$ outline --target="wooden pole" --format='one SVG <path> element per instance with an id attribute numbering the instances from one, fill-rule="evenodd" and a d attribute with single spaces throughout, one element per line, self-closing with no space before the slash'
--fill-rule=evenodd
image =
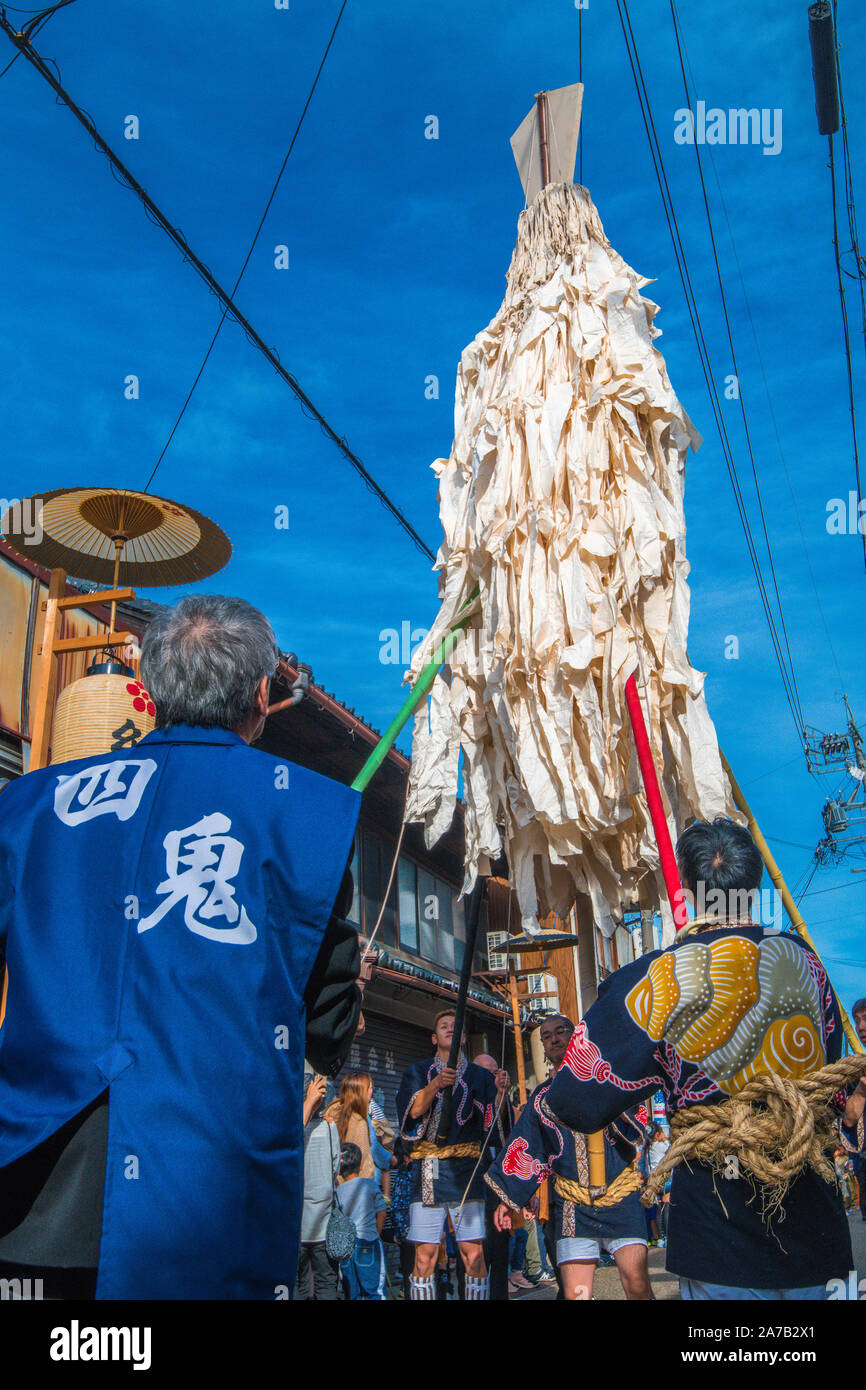
<path id="1" fill-rule="evenodd" d="M 589 1183 L 591 1195 L 596 1189 L 603 1190 L 606 1186 L 606 1173 L 603 1131 L 598 1131 L 586 1135 L 588 1159 L 589 1163 Z"/>
<path id="2" fill-rule="evenodd" d="M 761 855 L 773 883 L 780 895 L 794 929 L 818 956 L 818 951 L 781 872 L 724 754 L 720 751 L 721 761 L 729 780 L 735 803 L 746 817 L 749 829 Z M 834 989 L 834 994 L 840 1013 L 844 1033 L 853 1051 L 863 1053 L 864 1049 L 847 1013 Z"/>
<path id="3" fill-rule="evenodd" d="M 35 707 L 31 735 L 31 747 L 28 772 L 47 766 L 50 742 L 51 724 L 49 714 L 52 680 L 54 673 L 54 647 L 60 611 L 59 604 L 65 593 L 66 573 L 61 568 L 50 571 L 50 577 L 42 636 L 42 642 L 34 703 Z"/>
<path id="4" fill-rule="evenodd" d="M 509 956 L 509 990 L 511 1001 L 517 1064 L 519 1101 L 521 1108 L 526 1105 L 527 1095 L 525 1068 L 524 1064 L 517 977 L 516 968 L 513 956 Z"/>
<path id="5" fill-rule="evenodd" d="M 541 174 L 541 181 L 542 187 L 546 187 L 550 182 L 550 170 L 547 110 L 547 93 L 543 92 L 536 95 L 538 122 Z"/>

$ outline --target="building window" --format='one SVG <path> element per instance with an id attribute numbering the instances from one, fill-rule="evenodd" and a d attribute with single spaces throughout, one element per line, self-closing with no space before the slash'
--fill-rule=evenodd
<path id="1" fill-rule="evenodd" d="M 385 889 L 390 871 L 391 859 L 388 849 L 376 836 L 366 830 L 361 833 L 361 895 L 363 907 L 363 918 L 360 924 L 365 935 L 369 938 L 374 931 L 382 904 Z M 378 941 L 385 946 L 397 944 L 397 883 L 393 882 L 377 936 Z"/>
<path id="2" fill-rule="evenodd" d="M 431 961 L 439 961 L 437 923 L 439 908 L 439 899 L 436 890 L 436 881 L 430 873 L 419 868 L 417 874 L 418 911 L 420 931 L 419 954 Z"/>
<path id="3" fill-rule="evenodd" d="M 401 857 L 398 864 L 399 927 L 400 943 L 403 949 L 414 953 L 418 952 L 417 872 L 414 863 Z"/>
<path id="4" fill-rule="evenodd" d="M 461 969 L 466 936 L 464 903 L 458 901 L 458 889 L 401 854 L 391 893 L 377 939 L 455 972 Z M 374 929 L 393 859 L 393 848 L 368 829 L 358 832 L 352 866 L 355 890 L 351 919 L 368 938 Z M 485 926 L 481 920 L 474 969 L 484 969 Z"/>
<path id="5" fill-rule="evenodd" d="M 615 968 L 613 964 L 610 939 L 604 935 L 600 928 L 596 927 L 597 959 L 600 977 L 605 979 Z"/>

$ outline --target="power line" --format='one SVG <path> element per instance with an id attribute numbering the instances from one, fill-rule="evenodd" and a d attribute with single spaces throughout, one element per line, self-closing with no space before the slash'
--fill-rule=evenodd
<path id="1" fill-rule="evenodd" d="M 318 422 L 323 431 L 357 471 L 367 486 L 398 522 L 420 551 L 431 560 L 435 559 L 434 553 L 415 530 L 404 514 L 375 480 L 359 458 L 318 409 L 297 380 L 281 363 L 274 349 L 267 346 L 249 321 L 190 246 L 183 234 L 174 227 L 100 134 L 94 123 L 63 88 L 60 81 L 50 71 L 45 60 L 33 49 L 25 35 L 16 32 L 0 12 L 0 26 L 26 59 L 50 85 L 57 95 L 89 133 L 100 151 L 105 154 L 112 166 L 141 201 L 148 216 L 166 233 L 243 330 L 249 339 L 269 361 L 283 381 L 289 386 L 307 414 Z M 62 5 L 72 0 L 61 0 Z"/>
<path id="2" fill-rule="evenodd" d="M 805 724 L 799 698 L 784 613 L 758 477 L 745 403 L 728 310 L 727 301 L 704 176 L 699 143 L 695 139 L 693 148 L 695 152 L 707 222 L 720 294 L 729 347 L 738 387 L 737 393 L 759 509 L 763 533 L 769 561 L 797 710 L 801 726 Z M 685 95 L 687 104 L 691 107 L 691 102 L 674 0 L 669 1 Z"/>
<path id="3" fill-rule="evenodd" d="M 860 303 L 863 341 L 866 350 L 866 271 L 859 247 L 853 184 L 853 175 L 843 90 L 840 51 L 838 40 L 838 0 L 833 0 L 833 29 L 835 44 L 835 61 L 843 155 L 843 173 L 849 233 L 851 241 L 850 250 L 854 258 Z M 840 273 L 840 290 L 846 339 L 846 352 L 848 356 L 849 396 L 852 401 L 851 407 L 858 494 L 858 499 L 862 500 L 858 447 L 853 407 L 852 365 L 850 359 L 847 329 L 847 310 L 844 300 L 844 288 Z M 834 185 L 833 196 L 834 218 L 834 232 L 836 227 L 836 202 Z M 832 168 L 833 148 L 830 136 L 831 175 L 836 174 Z M 864 537 L 864 555 L 866 555 L 866 537 Z"/>
<path id="4" fill-rule="evenodd" d="M 237 292 L 272 204 L 313 96 L 348 1 L 343 1 L 332 30 L 281 166 L 240 271 L 231 291 L 232 299 Z M 174 437 L 208 361 L 229 311 L 226 306 L 223 312 L 194 380 L 143 490 L 148 491 L 159 466 Z"/>
<path id="5" fill-rule="evenodd" d="M 840 683 L 840 690 L 846 686 L 821 599 L 801 517 L 782 442 L 781 434 L 770 391 L 768 377 L 746 288 L 744 276 L 726 203 L 719 178 L 716 162 L 710 149 L 710 161 L 713 168 L 720 200 L 731 242 L 731 246 L 738 272 L 745 306 L 751 329 L 756 352 L 761 372 L 769 412 L 773 427 L 780 459 L 790 494 L 818 611 Z"/>
<path id="6" fill-rule="evenodd" d="M 837 208 L 836 173 L 832 132 L 828 137 L 833 217 L 833 241 L 842 319 L 852 436 L 858 504 L 862 505 L 862 490 L 857 432 L 853 376 L 853 369 L 847 308 L 839 243 Z M 866 566 L 866 533 L 863 538 L 864 564 Z"/>
<path id="7" fill-rule="evenodd" d="M 74 2 L 74 0 L 58 0 L 58 2 L 47 9 L 36 10 L 38 11 L 20 9 L 10 6 L 2 6 L 2 12 L 5 16 L 6 8 L 12 9 L 17 13 L 33 15 L 33 17 L 24 27 L 22 31 L 30 41 L 40 31 L 56 11 Z M 0 72 L 0 79 L 5 76 L 21 55 L 20 50 Z"/>
<path id="8" fill-rule="evenodd" d="M 780 430 L 770 391 L 768 378 L 737 247 L 735 236 L 712 147 L 708 146 L 708 153 L 729 237 L 762 378 L 769 412 L 773 427 L 779 456 L 788 486 L 819 615 L 821 620 L 840 683 L 840 688 L 845 689 L 845 683 L 822 604 L 794 488 L 792 483 L 782 442 Z M 678 35 L 682 45 L 681 64 L 683 55 L 694 89 L 696 84 L 685 40 Z M 674 12 L 674 27 L 677 32 L 677 17 Z M 686 86 L 686 97 L 688 102 L 688 90 Z"/>
<path id="9" fill-rule="evenodd" d="M 754 778 L 748 780 L 743 783 L 744 786 L 751 786 L 756 782 L 769 776 L 773 776 L 778 772 L 801 762 L 801 758 L 800 755 L 775 768 L 761 774 Z"/>
<path id="10" fill-rule="evenodd" d="M 801 898 L 808 896 L 817 896 L 854 887 L 858 887 L 862 888 L 864 885 L 855 881 L 848 882 L 836 885 L 823 889 L 801 892 Z"/>
<path id="11" fill-rule="evenodd" d="M 796 894 L 796 903 L 799 904 L 805 897 L 810 895 L 807 891 L 817 871 L 818 865 L 818 859 L 814 858 L 810 866 L 809 871 L 804 883 L 800 887 Z"/>
<path id="12" fill-rule="evenodd" d="M 851 247 L 855 260 L 860 300 L 863 343 L 866 353 L 866 263 L 860 253 L 856 221 L 856 209 L 854 199 L 853 178 L 841 73 L 840 48 L 837 42 L 836 52 L 837 89 L 839 96 L 843 150 L 843 165 Z M 837 34 L 837 0 L 833 0 L 833 12 L 834 34 Z"/>
<path id="13" fill-rule="evenodd" d="M 711 363 L 666 172 L 639 55 L 626 0 L 616 0 L 618 12 L 652 159 L 698 351 L 699 358 L 748 550 L 786 695 L 802 750 L 807 749 L 794 671 L 787 668 L 755 544 L 731 446 L 712 372 Z"/>

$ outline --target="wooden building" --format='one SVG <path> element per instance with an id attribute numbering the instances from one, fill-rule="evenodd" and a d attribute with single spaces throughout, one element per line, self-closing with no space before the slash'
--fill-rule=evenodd
<path id="1" fill-rule="evenodd" d="M 350 917 L 366 940 L 382 915 L 376 938 L 380 960 L 365 999 L 366 1032 L 355 1041 L 348 1065 L 372 1073 L 377 1097 L 392 1120 L 397 1086 L 403 1069 L 417 1057 L 431 1054 L 430 1030 L 436 1013 L 455 999 L 465 940 L 464 904 L 458 899 L 463 873 L 463 807 L 458 805 L 450 830 L 431 851 L 426 848 L 420 826 L 407 825 L 399 839 L 410 762 L 402 753 L 392 749 L 364 796 L 352 867 L 356 890 Z M 0 785 L 27 770 L 33 701 L 49 575 L 44 569 L 19 557 L 0 540 Z M 594 1000 L 599 979 L 634 956 L 636 935 L 625 924 L 608 940 L 594 928 L 588 901 L 581 902 L 559 928 L 574 933 L 575 948 L 522 956 L 520 966 L 532 974 L 519 982 L 525 1070 L 530 1087 L 546 1073 L 538 1047 L 528 1043 L 534 1017 L 554 1007 L 577 1021 Z M 380 736 L 356 712 L 314 683 L 300 703 L 277 711 L 269 719 L 258 747 L 347 784 L 353 779 Z M 505 1060 L 514 1080 L 517 1073 L 511 1010 L 502 971 L 491 971 L 487 953 L 487 921 L 482 917 L 467 1014 L 468 1055 L 484 1052 Z M 138 675 L 139 644 L 154 606 L 143 601 L 118 607 L 118 626 L 136 639 L 122 654 Z M 63 613 L 63 636 L 79 636 L 107 629 L 109 611 L 69 608 Z M 60 689 L 84 674 L 91 654 L 68 651 L 58 658 L 52 703 Z M 271 698 L 276 705 L 288 695 L 288 688 L 275 684 Z M 67 596 L 87 591 L 87 586 L 68 585 Z"/>

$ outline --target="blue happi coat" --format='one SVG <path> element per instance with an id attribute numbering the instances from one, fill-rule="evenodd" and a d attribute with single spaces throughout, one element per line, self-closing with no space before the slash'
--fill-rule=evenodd
<path id="1" fill-rule="evenodd" d="M 496 1134 L 490 1138 L 493 1144 L 505 1142 L 501 1115 L 496 1115 L 499 1098 L 493 1073 L 462 1058 L 457 1066 L 446 1144 L 450 1145 L 476 1142 L 481 1146 L 488 1131 L 496 1123 Z M 483 1170 L 487 1159 L 486 1154 L 480 1165 L 475 1157 L 423 1158 L 410 1164 L 411 1183 L 410 1200 L 428 1206 L 461 1202 L 466 1194 L 467 1200 L 484 1200 Z M 433 1059 L 415 1063 L 403 1073 L 396 1102 L 401 1135 L 408 1144 L 436 1140 L 443 1098 L 440 1091 L 428 1113 L 417 1119 L 410 1118 L 409 1113 L 414 1096 L 426 1087 L 442 1069 L 443 1065 L 437 1054 Z"/>
<path id="2" fill-rule="evenodd" d="M 9 981 L 7 1013 L 0 1037 L 0 1168 L 27 1154 L 109 1088 L 109 1132 L 97 1298 L 271 1299 L 284 1297 L 295 1281 L 303 1175 L 301 1082 L 305 1033 L 304 990 L 330 916 L 351 847 L 361 798 L 349 788 L 255 750 L 228 730 L 181 727 L 154 731 L 132 749 L 49 767 L 21 777 L 0 793 L 0 939 L 5 943 Z"/>
<path id="3" fill-rule="evenodd" d="M 516 1210 L 526 1206 L 542 1181 L 559 1175 L 588 1187 L 589 1175 L 585 1138 L 556 1119 L 545 1103 L 551 1082 L 547 1080 L 534 1090 L 511 1134 L 507 1147 L 497 1157 L 484 1178 L 493 1192 L 504 1202 Z M 596 1241 L 646 1237 L 646 1221 L 637 1190 L 610 1207 L 583 1206 L 561 1197 L 551 1183 L 555 1239 L 576 1238 Z M 608 1187 L 636 1159 L 646 1136 L 647 1111 L 641 1104 L 622 1114 L 604 1130 L 605 1183 Z"/>
<path id="4" fill-rule="evenodd" d="M 590 1133 L 610 1123 L 624 1108 L 663 1089 L 669 1114 L 726 1101 L 756 1077 L 772 1072 L 786 1078 L 801 1079 L 841 1056 L 842 1032 L 838 1007 L 821 961 L 800 937 L 752 921 L 701 916 L 682 929 L 672 947 L 650 953 L 614 972 L 600 984 L 597 999 L 576 1029 L 545 1101 L 550 1111 L 566 1125 Z M 847 1217 L 837 1188 L 808 1166 L 787 1188 L 781 1209 L 767 1208 L 765 1191 L 737 1168 L 726 1178 L 708 1163 L 693 1158 L 674 1169 L 670 1194 L 666 1269 L 686 1279 L 737 1288 L 800 1289 L 847 1277 L 852 1259 Z"/>

